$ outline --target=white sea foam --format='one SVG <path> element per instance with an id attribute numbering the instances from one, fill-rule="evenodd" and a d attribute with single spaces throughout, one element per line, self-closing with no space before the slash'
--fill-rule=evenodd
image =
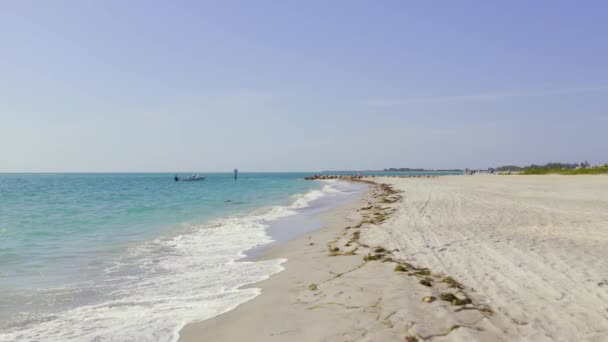
<path id="1" fill-rule="evenodd" d="M 239 261 L 247 250 L 272 241 L 266 232 L 268 221 L 295 214 L 297 210 L 308 206 L 311 202 L 328 194 L 339 192 L 337 184 L 329 182 L 322 189 L 295 196 L 291 205 L 266 209 L 248 216 L 234 217 L 214 221 L 205 225 L 188 227 L 185 233 L 170 238 L 158 239 L 134 247 L 112 267 L 108 268 L 104 280 L 97 286 L 108 292 L 100 303 L 79 306 L 59 313 L 54 317 L 46 317 L 34 323 L 5 332 L 0 332 L 0 341 L 177 341 L 179 330 L 187 323 L 210 318 L 232 309 L 240 304 L 257 296 L 261 291 L 255 288 L 239 289 L 243 285 L 258 282 L 282 270 L 282 259 L 256 262 Z"/>

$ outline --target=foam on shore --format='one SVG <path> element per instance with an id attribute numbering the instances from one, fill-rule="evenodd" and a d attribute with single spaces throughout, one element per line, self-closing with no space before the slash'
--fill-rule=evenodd
<path id="1" fill-rule="evenodd" d="M 75 288 L 54 289 L 50 296 L 62 291 L 86 294 L 91 292 L 100 299 L 95 304 L 87 303 L 43 317 L 32 317 L 27 324 L 10 327 L 0 334 L 0 341 L 59 341 L 89 341 L 93 340 L 114 341 L 170 341 L 178 339 L 178 332 L 187 323 L 206 319 L 230 310 L 242 303 L 256 297 L 261 291 L 256 288 L 240 289 L 243 285 L 259 282 L 282 270 L 283 259 L 254 262 L 237 260 L 244 258 L 246 251 L 272 241 L 266 230 L 270 221 L 296 214 L 320 198 L 340 194 L 340 183 L 328 182 L 323 188 L 294 196 L 291 205 L 265 208 L 246 215 L 216 220 L 204 225 L 194 225 L 187 227 L 178 235 L 158 239 L 134 246 L 111 267 L 106 270 L 106 275 L 101 282 L 93 284 L 80 284 Z"/>

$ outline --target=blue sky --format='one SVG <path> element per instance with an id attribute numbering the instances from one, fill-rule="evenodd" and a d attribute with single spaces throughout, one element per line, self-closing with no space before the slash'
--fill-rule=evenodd
<path id="1" fill-rule="evenodd" d="M 117 171 L 229 171 L 235 167 L 253 171 L 288 171 L 334 169 L 375 169 L 387 167 L 461 168 L 560 161 L 608 163 L 608 42 L 608 3 L 602 1 L 138 1 L 4 1 L 0 2 L 0 172 Z"/>

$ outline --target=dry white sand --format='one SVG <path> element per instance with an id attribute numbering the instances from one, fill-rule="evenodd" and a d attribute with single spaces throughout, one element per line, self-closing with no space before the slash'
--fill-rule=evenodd
<path id="1" fill-rule="evenodd" d="M 399 248 L 403 257 L 416 263 L 448 273 L 468 286 L 475 288 L 478 294 L 487 299 L 491 307 L 514 322 L 516 335 L 527 340 L 558 340 L 563 341 L 608 340 L 608 176 L 557 176 L 494 176 L 444 177 L 436 179 L 381 180 L 403 191 L 403 202 L 393 220 L 382 227 L 373 238 L 378 243 Z"/>
<path id="2" fill-rule="evenodd" d="M 356 202 L 324 215 L 326 228 L 269 250 L 261 258 L 287 258 L 286 270 L 254 286 L 262 288 L 262 294 L 234 310 L 209 320 L 187 326 L 181 334 L 184 341 L 402 341 L 408 336 L 421 340 L 500 341 L 605 341 L 608 335 L 608 176 L 451 176 L 436 178 L 375 178 L 375 182 L 388 183 L 401 192 L 397 203 L 377 202 L 388 197 L 377 189 Z M 390 251 L 385 256 L 432 270 L 432 287 L 421 285 L 413 272 L 394 272 L 395 262 L 363 261 L 363 256 L 374 251 L 379 245 Z M 461 297 L 466 294 L 474 303 L 462 307 L 440 300 L 425 304 L 423 297 L 451 291 Z M 369 203 L 379 204 L 387 220 L 374 220 L 373 209 L 356 211 Z M 450 275 L 465 286 L 461 293 L 441 282 L 442 275 Z M 330 248 L 339 247 L 338 255 L 354 250 L 355 255 L 329 256 L 327 244 L 331 240 Z M 364 226 L 344 230 L 345 226 L 355 227 L 366 215 Z M 482 310 L 485 304 L 493 310 L 493 316 Z M 357 230 L 360 238 L 352 238 Z"/>

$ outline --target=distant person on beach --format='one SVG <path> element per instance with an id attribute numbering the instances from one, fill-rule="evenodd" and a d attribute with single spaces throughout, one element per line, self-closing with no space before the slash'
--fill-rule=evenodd
<path id="1" fill-rule="evenodd" d="M 235 168 L 233 172 L 234 172 L 234 179 L 237 180 L 238 171 L 239 170 Z"/>

